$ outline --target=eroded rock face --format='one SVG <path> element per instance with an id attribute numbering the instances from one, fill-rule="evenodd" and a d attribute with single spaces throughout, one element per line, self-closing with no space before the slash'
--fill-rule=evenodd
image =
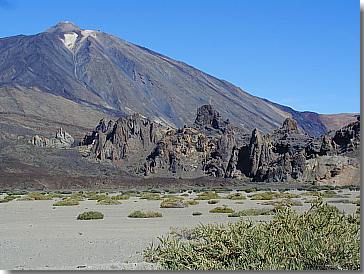
<path id="1" fill-rule="evenodd" d="M 347 170 L 347 166 L 351 166 L 351 178 L 358 177 L 352 172 L 359 172 L 357 161 L 353 160 L 346 155 L 350 152 L 352 154 L 358 151 L 360 143 L 360 125 L 359 120 L 337 131 L 333 137 L 326 135 L 316 139 L 300 133 L 294 120 L 287 118 L 284 122 L 281 128 L 277 129 L 273 133 L 264 135 L 257 129 L 253 130 L 251 137 L 250 144 L 240 148 L 238 163 L 235 165 L 240 168 L 241 172 L 254 181 L 283 182 L 281 181 L 316 181 L 329 180 L 341 174 L 343 170 Z"/>
<path id="2" fill-rule="evenodd" d="M 288 118 L 284 121 L 282 126 L 269 134 L 263 134 L 260 130 L 256 129 L 248 136 L 237 127 L 231 125 L 210 105 L 204 105 L 198 109 L 194 124 L 180 129 L 168 128 L 152 121 L 137 114 L 121 118 L 114 122 L 101 120 L 95 130 L 86 135 L 82 143 L 90 147 L 90 155 L 102 161 L 108 159 L 112 161 L 125 160 L 124 164 L 132 167 L 135 174 L 147 176 L 162 176 L 197 177 L 205 175 L 223 178 L 235 178 L 262 182 L 319 181 L 342 183 L 345 174 L 353 179 L 358 178 L 359 166 L 357 159 L 360 142 L 360 125 L 359 120 L 341 129 L 333 134 L 315 138 L 301 132 L 295 120 Z"/>
<path id="3" fill-rule="evenodd" d="M 99 124 L 95 129 L 95 130 L 87 134 L 82 141 L 82 145 L 91 145 L 91 152 L 93 156 L 102 161 L 107 159 L 115 161 L 127 158 L 131 154 L 135 151 L 150 148 L 157 140 L 161 138 L 160 129 L 160 125 L 157 124 L 144 117 L 139 114 L 136 114 L 120 118 L 115 122 L 110 120 L 106 125 L 105 120 L 101 120 Z"/>
<path id="4" fill-rule="evenodd" d="M 41 136 L 35 135 L 30 141 L 30 143 L 34 145 L 39 147 L 60 148 L 70 148 L 74 142 L 74 138 L 68 133 L 61 128 L 56 132 L 56 133 L 54 137 L 50 138 L 48 138 Z"/>
<path id="5" fill-rule="evenodd" d="M 192 173 L 202 173 L 217 177 L 224 177 L 231 155 L 232 149 L 234 145 L 234 136 L 232 132 L 227 132 L 216 134 L 207 134 L 194 127 L 186 127 L 182 129 L 169 131 L 164 138 L 158 142 L 156 146 L 148 157 L 142 169 L 144 175 L 155 174 L 162 172 L 168 171 L 173 174 L 188 175 Z"/>
<path id="6" fill-rule="evenodd" d="M 338 153 L 345 154 L 352 153 L 356 154 L 359 152 L 360 148 L 360 116 L 358 116 L 356 122 L 351 123 L 348 125 L 336 131 L 334 136 L 333 136 L 332 140 L 336 147 L 335 147 L 338 152 Z"/>
<path id="7" fill-rule="evenodd" d="M 218 111 L 214 109 L 215 108 L 211 105 L 204 105 L 197 109 L 197 111 L 196 118 L 194 124 L 196 126 L 201 128 L 205 128 L 209 129 L 210 128 L 222 131 L 223 132 L 230 130 L 231 130 L 230 123 L 228 119 L 227 120 L 223 120 L 223 119 Z"/>

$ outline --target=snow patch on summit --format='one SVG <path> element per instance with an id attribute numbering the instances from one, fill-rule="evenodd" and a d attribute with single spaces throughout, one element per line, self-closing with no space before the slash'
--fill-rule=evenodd
<path id="1" fill-rule="evenodd" d="M 65 33 L 64 35 L 64 39 L 61 39 L 61 40 L 66 47 L 67 48 L 71 51 L 74 49 L 76 43 L 77 37 L 78 39 L 78 34 L 74 32 L 70 33 Z"/>

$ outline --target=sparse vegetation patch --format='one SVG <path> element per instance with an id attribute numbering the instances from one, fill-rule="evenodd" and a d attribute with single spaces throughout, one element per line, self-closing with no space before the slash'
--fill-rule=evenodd
<path id="1" fill-rule="evenodd" d="M 232 213 L 235 211 L 231 208 L 230 208 L 225 205 L 221 206 L 223 207 L 216 207 L 210 210 L 209 212 L 212 213 Z"/>
<path id="2" fill-rule="evenodd" d="M 95 211 L 86 211 L 88 212 L 84 212 L 78 215 L 77 220 L 88 220 L 103 219 L 104 217 L 104 216 L 101 212 Z"/>
<path id="3" fill-rule="evenodd" d="M 138 211 L 140 210 L 132 212 L 127 216 L 130 218 L 157 218 L 162 217 L 162 213 L 153 211 Z"/>
<path id="4" fill-rule="evenodd" d="M 208 192 L 199 193 L 195 199 L 198 200 L 206 200 L 219 199 L 221 198 L 217 193 L 212 191 L 208 191 Z"/>
<path id="5" fill-rule="evenodd" d="M 285 208 L 278 211 L 271 221 L 254 224 L 248 221 L 240 221 L 223 225 L 214 224 L 206 225 L 201 225 L 195 228 L 180 230 L 161 238 L 159 244 L 145 250 L 144 256 L 147 261 L 157 263 L 167 270 L 360 270 L 360 224 L 357 217 L 347 216 L 339 211 L 336 207 L 320 203 L 315 205 L 307 212 L 300 214 L 289 208 Z"/>

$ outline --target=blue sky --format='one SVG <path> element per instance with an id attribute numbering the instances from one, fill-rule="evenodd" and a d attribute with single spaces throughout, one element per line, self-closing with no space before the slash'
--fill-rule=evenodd
<path id="1" fill-rule="evenodd" d="M 360 16 L 358 0 L 191 0 L 114 0 L 95 1 L 91 0 L 0 0 L 0 37 L 22 34 L 32 34 L 41 32 L 60 21 L 70 20 L 84 29 L 96 29 L 113 34 L 131 42 L 144 46 L 178 60 L 183 61 L 216 77 L 227 80 L 256 96 L 263 97 L 278 103 L 290 106 L 298 110 L 308 110 L 323 113 L 360 112 L 360 47 L 359 26 Z"/>

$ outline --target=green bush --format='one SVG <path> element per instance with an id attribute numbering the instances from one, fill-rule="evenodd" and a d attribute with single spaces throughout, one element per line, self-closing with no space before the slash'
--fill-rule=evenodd
<path id="1" fill-rule="evenodd" d="M 26 196 L 24 196 L 19 198 L 18 197 L 17 201 L 34 201 L 34 199 L 30 197 Z"/>
<path id="2" fill-rule="evenodd" d="M 146 261 L 157 263 L 167 270 L 360 270 L 360 223 L 354 218 L 341 213 L 336 207 L 320 203 L 312 206 L 310 210 L 304 213 L 300 214 L 289 208 L 280 209 L 270 222 L 253 223 L 241 220 L 235 223 L 202 225 L 192 229 L 184 230 L 180 233 L 176 232 L 160 239 L 160 243 L 155 246 L 151 246 L 144 251 L 144 256 Z"/>
<path id="3" fill-rule="evenodd" d="M 0 203 L 4 203 L 9 202 L 13 200 L 21 198 L 21 196 L 17 195 L 8 195 L 4 197 L 5 198 L 0 199 Z"/>
<path id="4" fill-rule="evenodd" d="M 161 194 L 155 193 L 143 192 L 145 193 L 141 193 L 141 195 L 140 199 L 153 200 L 160 200 L 162 199 L 160 195 Z"/>
<path id="5" fill-rule="evenodd" d="M 46 195 L 52 199 L 59 198 L 64 198 L 64 195 L 60 193 L 49 193 L 50 194 Z"/>
<path id="6" fill-rule="evenodd" d="M 283 200 L 273 201 L 269 201 L 263 202 L 260 204 L 265 205 L 271 205 L 277 207 L 284 207 L 299 206 L 303 206 L 303 203 L 300 201 L 298 201 L 290 199 L 281 199 Z"/>
<path id="7" fill-rule="evenodd" d="M 280 193 L 282 192 L 261 192 L 263 193 L 258 193 L 254 194 L 251 196 L 251 200 L 269 200 L 285 198 L 299 198 L 300 196 L 301 195 L 286 192 Z"/>
<path id="8" fill-rule="evenodd" d="M 215 192 L 209 191 L 207 192 L 199 193 L 195 199 L 196 200 L 206 200 L 217 199 L 222 198 Z"/>
<path id="9" fill-rule="evenodd" d="M 243 210 L 229 214 L 228 217 L 234 217 L 251 216 L 268 215 L 272 215 L 277 211 L 274 209 L 268 209 L 264 208 L 258 209 L 254 208 L 250 208 L 250 209 Z"/>
<path id="10" fill-rule="evenodd" d="M 188 205 L 198 205 L 199 203 L 199 201 L 195 200 L 188 200 L 186 201 Z"/>
<path id="11" fill-rule="evenodd" d="M 85 197 L 89 200 L 95 200 L 99 201 L 111 198 L 106 194 L 90 194 L 92 195 L 88 195 Z"/>
<path id="12" fill-rule="evenodd" d="M 255 188 L 250 188 L 243 190 L 247 193 L 257 192 L 256 191 L 258 190 Z"/>
<path id="13" fill-rule="evenodd" d="M 52 198 L 51 196 L 36 192 L 31 192 L 33 193 L 28 193 L 27 196 L 28 197 L 34 200 L 51 200 Z"/>
<path id="14" fill-rule="evenodd" d="M 69 198 L 53 203 L 53 206 L 72 206 L 79 205 L 79 201 L 78 200 L 70 199 L 72 198 Z"/>
<path id="15" fill-rule="evenodd" d="M 240 193 L 235 193 L 228 195 L 227 198 L 233 200 L 245 200 L 246 198 L 246 196 Z"/>
<path id="16" fill-rule="evenodd" d="M 70 199 L 79 201 L 83 201 L 86 196 L 86 195 L 80 192 L 77 192 L 73 193 L 65 199 Z"/>
<path id="17" fill-rule="evenodd" d="M 98 200 L 97 204 L 102 205 L 118 205 L 122 203 L 117 200 L 116 200 L 109 198 L 105 198 L 107 199 Z"/>
<path id="18" fill-rule="evenodd" d="M 210 210 L 209 212 L 212 213 L 232 213 L 235 211 L 231 208 L 230 208 L 225 205 L 221 206 L 223 207 L 216 207 Z"/>
<path id="19" fill-rule="evenodd" d="M 104 216 L 101 212 L 93 211 L 86 211 L 88 212 L 84 212 L 78 215 L 77 220 L 86 220 L 103 219 L 104 217 Z"/>
<path id="20" fill-rule="evenodd" d="M 345 196 L 339 195 L 333 190 L 326 190 L 321 192 L 319 191 L 308 191 L 302 194 L 302 196 L 311 196 L 325 198 L 342 198 Z"/>
<path id="21" fill-rule="evenodd" d="M 130 196 L 129 194 L 118 194 L 120 195 L 111 196 L 111 199 L 114 200 L 127 200 L 131 197 Z"/>
<path id="22" fill-rule="evenodd" d="M 174 197 L 172 198 L 168 198 L 163 200 L 160 205 L 161 208 L 183 208 L 188 207 L 188 203 L 187 202 L 182 199 L 184 198 L 178 197 Z"/>
<path id="23" fill-rule="evenodd" d="M 360 199 L 358 199 L 352 202 L 352 203 L 360 207 Z"/>
<path id="24" fill-rule="evenodd" d="M 144 211 L 134 211 L 127 216 L 130 218 L 155 218 L 162 217 L 162 214 L 160 212 L 148 211 L 142 212 Z"/>
<path id="25" fill-rule="evenodd" d="M 211 204 L 216 204 L 220 202 L 217 200 L 210 200 L 206 203 Z"/>

